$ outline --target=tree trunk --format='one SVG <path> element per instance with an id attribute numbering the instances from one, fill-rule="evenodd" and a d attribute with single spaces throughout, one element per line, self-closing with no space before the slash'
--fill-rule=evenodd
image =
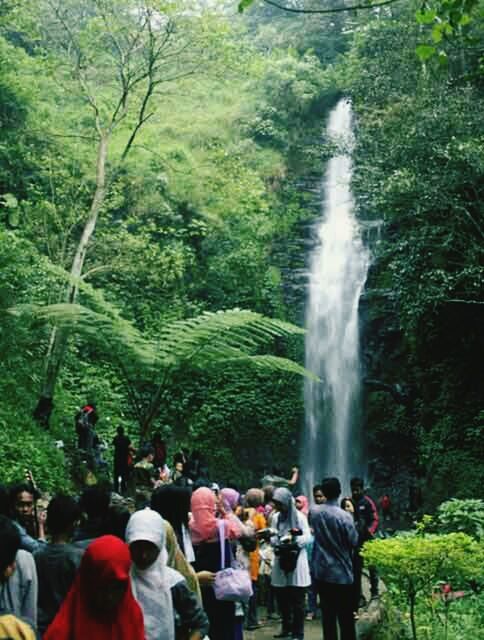
<path id="1" fill-rule="evenodd" d="M 106 193 L 106 184 L 105 169 L 109 139 L 108 135 L 102 135 L 99 142 L 97 155 L 96 186 L 88 217 L 73 260 L 70 272 L 71 279 L 66 291 L 65 302 L 72 303 L 76 301 L 79 289 L 79 283 L 82 273 L 88 246 L 94 232 L 100 212 L 104 202 Z M 55 387 L 66 349 L 69 336 L 69 329 L 54 326 L 52 330 L 46 359 L 44 379 L 39 400 L 33 415 L 35 419 L 47 428 L 53 408 L 53 399 Z"/>

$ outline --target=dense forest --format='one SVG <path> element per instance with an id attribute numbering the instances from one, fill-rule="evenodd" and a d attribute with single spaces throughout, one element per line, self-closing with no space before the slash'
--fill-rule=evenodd
<path id="1" fill-rule="evenodd" d="M 404 503 L 409 489 L 417 495 L 417 507 L 433 507 L 448 497 L 478 496 L 484 480 L 482 424 L 482 268 L 484 228 L 483 46 L 482 1 L 389 2 L 377 9 L 335 11 L 332 1 L 312 3 L 315 13 L 297 13 L 259 2 L 240 11 L 235 4 L 114 0 L 39 0 L 35 3 L 3 1 L 0 16 L 0 299 L 2 318 L 0 329 L 0 440 L 4 458 L 1 481 L 12 481 L 30 466 L 46 490 L 69 486 L 76 481 L 74 414 L 83 403 L 96 401 L 100 417 L 97 429 L 108 444 L 121 423 L 137 443 L 159 429 L 173 450 L 183 445 L 203 452 L 216 478 L 244 484 L 277 466 L 287 470 L 298 461 L 297 447 L 304 418 L 303 379 L 304 280 L 310 224 L 320 213 L 317 191 L 331 147 L 324 134 L 326 115 L 341 95 L 351 99 L 355 115 L 354 188 L 358 210 L 372 253 L 372 265 L 361 305 L 361 337 L 369 475 L 374 487 L 399 486 Z"/>

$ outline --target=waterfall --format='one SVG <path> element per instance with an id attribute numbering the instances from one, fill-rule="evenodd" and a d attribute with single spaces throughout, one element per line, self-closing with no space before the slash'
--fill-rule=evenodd
<path id="1" fill-rule="evenodd" d="M 344 490 L 348 491 L 350 475 L 361 472 L 359 422 L 360 392 L 358 302 L 365 282 L 369 261 L 369 253 L 363 244 L 360 227 L 354 215 L 354 203 L 351 191 L 353 134 L 351 104 L 342 98 L 330 114 L 327 127 L 327 135 L 339 151 L 328 163 L 322 189 L 322 216 L 313 227 L 316 243 L 309 257 L 309 277 L 306 310 L 305 366 L 318 376 L 322 382 L 305 380 L 305 427 L 302 457 L 302 479 L 306 495 L 311 495 L 312 487 L 326 476 L 338 476 Z"/>

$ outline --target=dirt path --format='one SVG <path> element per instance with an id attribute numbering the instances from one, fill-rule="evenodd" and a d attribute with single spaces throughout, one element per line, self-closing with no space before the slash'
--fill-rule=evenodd
<path id="1" fill-rule="evenodd" d="M 370 601 L 369 584 L 368 576 L 364 573 L 363 576 L 362 586 L 363 594 L 369 604 L 366 609 L 360 611 L 360 617 L 356 625 L 357 634 L 358 640 L 363 640 L 367 637 L 370 630 L 378 621 L 380 616 L 380 608 L 381 604 L 379 600 Z M 254 631 L 244 631 L 244 640 L 272 640 L 273 636 L 280 631 L 280 622 L 272 621 L 265 621 L 260 628 Z M 305 640 L 322 640 L 322 633 L 321 620 L 319 619 L 311 621 L 305 621 Z M 265 611 L 262 607 L 259 611 L 259 618 L 262 622 L 265 617 Z M 380 582 L 380 591 L 384 592 L 386 587 Z"/>

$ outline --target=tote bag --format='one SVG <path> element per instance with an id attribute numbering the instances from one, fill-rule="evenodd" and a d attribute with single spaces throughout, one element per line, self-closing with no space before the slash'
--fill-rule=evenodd
<path id="1" fill-rule="evenodd" d="M 251 579 L 248 570 L 236 568 L 225 568 L 225 523 L 220 519 L 217 524 L 219 532 L 221 563 L 222 569 L 216 573 L 215 581 L 213 586 L 216 599 L 223 601 L 242 602 L 247 602 L 253 594 Z"/>

